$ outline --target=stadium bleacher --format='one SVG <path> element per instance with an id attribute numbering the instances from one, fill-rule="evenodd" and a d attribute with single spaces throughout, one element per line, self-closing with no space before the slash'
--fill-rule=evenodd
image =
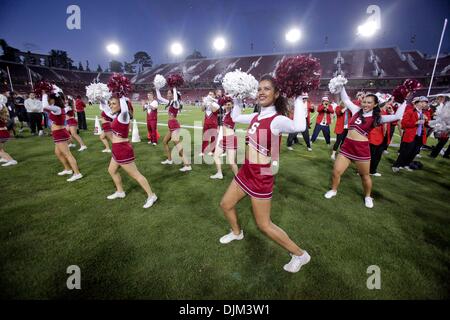
<path id="1" fill-rule="evenodd" d="M 434 64 L 434 57 L 427 57 L 417 50 L 403 52 L 397 47 L 383 48 L 327 51 L 298 53 L 311 56 L 320 59 L 322 71 L 322 81 L 319 90 L 311 95 L 318 97 L 326 93 L 328 80 L 340 73 L 349 79 L 349 90 L 355 88 L 375 91 L 381 87 L 386 90 L 392 89 L 406 78 L 417 78 L 425 85 L 429 80 Z M 162 64 L 158 65 L 139 74 L 125 74 L 135 86 L 135 97 L 144 97 L 146 92 L 153 87 L 153 80 L 156 74 L 167 76 L 174 73 L 182 73 L 185 80 L 185 86 L 179 89 L 183 92 L 183 99 L 191 101 L 200 100 L 209 90 L 219 87 L 223 76 L 228 72 L 237 69 L 250 73 L 258 79 L 264 74 L 273 73 L 281 59 L 294 54 L 272 54 L 268 55 L 241 56 L 212 59 L 188 60 L 183 62 Z M 62 69 L 0 61 L 0 73 L 4 76 L 8 66 L 15 89 L 19 91 L 29 91 L 31 88 L 29 80 L 30 74 L 33 82 L 43 79 L 53 81 L 70 94 L 77 95 L 83 95 L 87 85 L 97 79 L 105 84 L 113 73 L 103 72 L 102 73 Z M 448 88 L 450 72 L 450 55 L 440 57 L 437 66 L 433 92 L 438 92 Z"/>

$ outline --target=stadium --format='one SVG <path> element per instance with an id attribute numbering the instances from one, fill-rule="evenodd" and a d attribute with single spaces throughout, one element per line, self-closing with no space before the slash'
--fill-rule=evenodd
<path id="1" fill-rule="evenodd" d="M 424 136 L 421 118 L 414 124 L 413 142 L 405 141 L 407 126 L 401 123 L 416 105 L 427 102 L 431 122 L 443 123 L 449 119 L 435 112 L 437 107 L 450 109 L 450 54 L 444 28 L 439 52 L 434 52 L 438 40 L 426 42 L 431 49 L 425 54 L 422 46 L 412 49 L 401 43 L 389 46 L 381 40 L 374 46 L 341 45 L 341 49 L 302 50 L 298 48 L 257 55 L 251 50 L 210 55 L 210 57 L 158 59 L 158 63 L 119 70 L 57 64 L 49 46 L 47 51 L 17 49 L 5 43 L 16 40 L 5 37 L 0 51 L 0 94 L 5 95 L 4 110 L 15 105 L 17 118 L 9 113 L 0 130 L 8 131 L 7 139 L 0 135 L 2 161 L 11 164 L 0 170 L 0 297 L 7 300 L 448 300 L 450 251 L 448 132 L 446 136 L 426 121 L 429 132 L 409 165 L 396 170 L 402 152 Z M 290 96 L 290 123 L 297 129 L 298 110 L 304 106 L 309 119 L 301 131 L 279 131 L 278 171 L 274 178 L 269 223 L 278 226 L 311 257 L 299 271 L 289 271 L 285 264 L 296 256 L 266 231 L 268 227 L 258 220 L 258 201 L 263 201 L 235 181 L 239 175 L 223 163 L 223 175 L 220 180 L 211 177 L 216 171 L 215 154 L 222 135 L 225 112 L 219 118 L 210 154 L 202 145 L 209 108 L 217 104 L 220 115 L 227 102 L 233 105 L 229 113 L 234 122 L 239 95 L 232 96 L 226 79 L 236 73 L 256 79 L 260 86 L 269 74 L 278 85 L 281 72 L 277 72 L 286 61 L 313 61 L 321 66 L 315 89 Z M 339 137 L 337 107 L 347 101 L 342 92 L 348 93 L 353 105 L 360 93 L 394 105 L 397 124 L 383 130 L 378 169 L 370 174 L 374 206 L 368 206 L 363 175 L 358 158 L 343 173 L 337 197 L 326 199 L 345 145 L 341 144 L 337 154 L 332 149 Z M 235 211 L 246 238 L 224 245 L 223 234 L 233 235 L 233 224 L 227 215 L 226 196 L 234 183 L 246 195 L 230 209 Z M 254 122 L 237 122 L 233 130 L 238 142 L 235 150 L 238 168 L 248 168 L 249 138 Z M 39 117 L 40 130 L 32 129 L 31 120 L 19 119 L 19 107 L 31 93 L 45 106 Z M 262 97 L 243 93 L 245 107 L 237 117 L 249 117 L 265 108 Z M 133 152 L 133 166 L 139 171 L 131 171 L 114 151 L 114 144 L 126 143 Z M 71 109 L 51 115 L 61 91 Z M 317 109 L 328 101 L 333 105 L 329 124 Z M 153 130 L 149 128 L 150 92 L 157 106 Z M 324 132 L 310 142 L 315 127 L 326 126 L 331 134 L 331 144 Z M 72 132 L 67 117 L 60 124 L 58 116 L 72 111 L 77 122 Z M 62 160 L 58 145 L 64 144 L 76 162 L 76 171 L 71 159 Z M 397 101 L 397 90 L 413 80 L 415 87 Z M 108 85 L 106 101 L 87 92 Z M 104 118 L 111 116 L 112 138 L 105 138 Z M 76 176 L 78 168 L 83 175 L 71 182 L 60 176 L 69 171 Z M 52 131 L 67 130 L 68 138 L 61 143 Z M 88 50 L 75 53 L 80 60 L 92 59 Z M 142 181 L 145 180 L 157 197 L 149 204 L 150 194 Z M 346 79 L 338 90 L 330 86 L 337 79 Z M 111 83 L 129 88 L 118 95 Z M 76 106 L 83 104 L 86 128 Z M 172 86 L 171 79 L 175 75 L 183 80 Z M 169 137 L 170 156 L 167 158 L 166 137 Z M 345 131 L 348 123 L 357 113 L 345 118 Z M 308 142 L 301 133 L 309 128 Z M 219 90 L 223 95 L 207 99 Z M 117 171 L 123 190 L 117 187 Z M 306 99 L 313 106 L 309 115 Z M 172 128 L 174 117 L 180 127 Z M 158 77 L 167 85 L 159 86 Z"/>

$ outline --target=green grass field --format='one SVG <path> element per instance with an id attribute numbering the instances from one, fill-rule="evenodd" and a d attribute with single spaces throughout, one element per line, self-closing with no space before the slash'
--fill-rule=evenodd
<path id="1" fill-rule="evenodd" d="M 192 172 L 185 174 L 178 172 L 179 166 L 166 167 L 159 163 L 164 159 L 162 145 L 155 147 L 146 144 L 146 127 L 140 126 L 142 142 L 134 145 L 137 166 L 149 180 L 160 200 L 150 209 L 141 209 L 146 196 L 135 182 L 122 175 L 127 196 L 124 200 L 109 201 L 105 198 L 115 190 L 107 169 L 111 155 L 102 153 L 102 143 L 92 133 L 93 121 L 88 121 L 90 131 L 81 133 L 89 148 L 84 152 L 73 151 L 85 178 L 72 184 L 55 174 L 62 169 L 53 152 L 54 145 L 50 137 L 31 137 L 27 131 L 24 138 L 9 142 L 6 149 L 20 162 L 16 167 L 0 168 L 1 191 L 0 196 L 0 297 L 19 299 L 91 298 L 100 299 L 448 299 L 450 290 L 450 215 L 450 162 L 442 158 L 429 159 L 423 151 L 424 170 L 394 174 L 389 169 L 396 157 L 395 147 L 382 159 L 379 170 L 384 176 L 374 179 L 375 208 L 371 210 L 364 208 L 360 179 L 352 168 L 345 173 L 337 198 L 325 200 L 323 195 L 328 189 L 333 164 L 324 141 L 317 141 L 311 154 L 306 151 L 304 145 L 295 147 L 295 151 L 287 152 L 283 138 L 280 171 L 276 178 L 272 208 L 272 219 L 312 256 L 312 261 L 296 274 L 288 274 L 281 267 L 291 259 L 287 253 L 260 233 L 253 222 L 249 198 L 239 202 L 238 211 L 246 239 L 223 246 L 217 240 L 228 231 L 229 227 L 219 207 L 220 200 L 233 177 L 229 168 L 224 167 L 224 181 L 213 181 L 208 177 L 216 171 L 213 165 L 194 165 Z M 381 268 L 381 290 L 370 290 L 366 288 L 367 268 L 375 264 Z M 81 268 L 81 290 L 68 290 L 66 268 L 75 264 Z M 194 120 L 202 121 L 200 110 L 187 109 L 180 116 L 181 124 L 192 125 Z M 88 117 L 98 115 L 98 108 L 89 107 Z M 161 113 L 158 122 L 164 123 L 168 117 Z M 136 118 L 143 122 L 144 114 L 140 111 Z M 168 130 L 162 126 L 158 128 L 162 136 Z"/>

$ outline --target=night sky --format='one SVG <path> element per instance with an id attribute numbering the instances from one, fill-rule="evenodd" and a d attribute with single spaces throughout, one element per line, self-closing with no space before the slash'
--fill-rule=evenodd
<path id="1" fill-rule="evenodd" d="M 156 1 L 130 0 L 122 1 L 116 0 L 34 1 L 12 0 L 0 0 L 0 38 L 4 38 L 9 44 L 20 49 L 47 54 L 52 49 L 66 50 L 75 62 L 89 60 L 92 70 L 100 63 L 104 69 L 111 57 L 104 49 L 108 42 L 115 41 L 120 44 L 123 53 L 116 58 L 121 61 L 130 61 L 135 51 L 146 50 L 153 58 L 154 63 L 162 63 L 174 60 L 169 54 L 169 45 L 174 40 L 181 40 L 185 48 L 185 56 L 196 49 L 208 57 L 216 56 L 211 47 L 212 39 L 219 34 L 224 35 L 232 45 L 223 55 L 245 55 L 292 51 L 312 51 L 374 47 L 399 46 L 401 50 L 417 49 L 425 53 L 435 54 L 442 30 L 444 18 L 450 18 L 450 0 L 396 0 L 382 1 L 348 0 L 307 0 L 174 0 Z M 356 27 L 367 18 L 366 9 L 371 3 L 381 7 L 382 28 L 377 36 L 369 40 L 356 38 Z M 75 4 L 81 7 L 81 30 L 70 30 L 66 28 L 67 6 Z M 295 48 L 289 47 L 284 40 L 284 32 L 294 24 L 303 30 L 303 38 Z M 450 52 L 450 26 L 448 26 L 441 52 Z M 415 43 L 410 42 L 415 34 Z M 328 45 L 324 42 L 328 35 Z M 250 43 L 254 44 L 252 52 Z"/>

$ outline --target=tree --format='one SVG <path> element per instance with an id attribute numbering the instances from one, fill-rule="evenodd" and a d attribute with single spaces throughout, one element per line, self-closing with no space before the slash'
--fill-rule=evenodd
<path id="1" fill-rule="evenodd" d="M 84 69 L 81 62 L 79 62 L 78 69 L 80 71 L 84 71 Z"/>
<path id="2" fill-rule="evenodd" d="M 113 61 L 110 61 L 109 66 L 110 72 L 115 72 L 122 73 L 123 71 L 123 64 L 120 62 L 115 60 L 111 60 Z"/>
<path id="3" fill-rule="evenodd" d="M 207 56 L 203 56 L 199 51 L 195 50 L 194 50 L 192 54 L 187 56 L 185 60 L 203 59 L 207 58 L 205 57 Z"/>
<path id="4" fill-rule="evenodd" d="M 100 65 L 98 65 L 97 72 L 103 72 L 103 70 Z"/>
<path id="5" fill-rule="evenodd" d="M 135 65 L 134 65 L 131 63 L 124 62 L 124 71 L 127 73 L 135 73 Z"/>
<path id="6" fill-rule="evenodd" d="M 77 69 L 77 68 L 73 66 L 73 61 L 72 59 L 68 57 L 68 55 L 66 51 L 52 49 L 50 52 L 49 63 L 50 63 L 50 67 L 62 68 L 67 69 Z"/>
<path id="7" fill-rule="evenodd" d="M 0 59 L 8 61 L 16 62 L 20 62 L 20 61 L 18 57 L 20 50 L 17 49 L 8 45 L 6 41 L 4 39 L 0 39 L 0 45 L 2 49 L 3 53 L 0 57 Z"/>
<path id="8" fill-rule="evenodd" d="M 86 69 L 85 70 L 89 72 L 91 72 L 90 68 L 89 67 L 89 62 L 90 61 L 86 60 Z"/>

